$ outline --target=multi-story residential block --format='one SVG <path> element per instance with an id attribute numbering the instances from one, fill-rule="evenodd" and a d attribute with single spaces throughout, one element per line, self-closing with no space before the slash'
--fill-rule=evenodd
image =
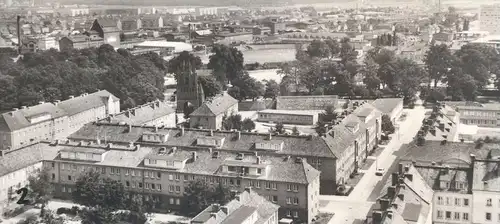
<path id="1" fill-rule="evenodd" d="M 433 191 L 427 184 L 416 169 L 410 165 L 403 166 L 403 164 L 398 164 L 398 170 L 399 171 L 392 173 L 387 189 L 378 200 L 378 203 L 368 215 L 364 223 L 373 224 L 428 224 L 432 223 L 432 201 Z"/>
<path id="2" fill-rule="evenodd" d="M 57 196 L 63 198 L 69 198 L 79 176 L 90 170 L 98 171 L 104 176 L 121 182 L 127 190 L 144 194 L 155 202 L 156 209 L 178 209 L 182 201 L 184 190 L 192 180 L 202 180 L 211 185 L 221 184 L 233 190 L 241 192 L 247 187 L 251 187 L 260 195 L 280 206 L 279 217 L 288 217 L 308 223 L 317 215 L 319 207 L 319 182 L 320 173 L 301 158 L 279 157 L 264 155 L 257 153 L 240 153 L 224 151 L 214 148 L 194 149 L 186 147 L 174 147 L 148 146 L 136 144 L 104 144 L 100 141 L 84 142 L 57 142 L 49 146 L 45 143 L 40 143 L 43 147 L 56 148 L 59 153 L 52 158 L 44 160 L 44 166 L 48 168 L 53 182 L 56 187 Z"/>
<path id="3" fill-rule="evenodd" d="M 279 206 L 273 203 L 256 193 L 251 187 L 247 187 L 243 192 L 239 194 L 231 201 L 224 205 L 215 204 L 211 205 L 201 212 L 191 220 L 190 224 L 209 224 L 236 223 L 259 224 L 278 224 L 278 212 Z"/>
<path id="4" fill-rule="evenodd" d="M 374 100 L 376 101 L 371 102 L 371 104 L 385 115 L 387 115 L 394 124 L 401 115 L 403 110 L 403 98 L 381 98 L 379 99 Z"/>
<path id="5" fill-rule="evenodd" d="M 176 127 L 176 116 L 175 111 L 172 106 L 163 101 L 157 100 L 143 105 L 138 106 L 116 114 L 112 114 L 105 118 L 98 121 L 98 123 L 111 123 L 120 124 L 143 125 L 148 126 L 171 127 Z"/>
<path id="6" fill-rule="evenodd" d="M 120 109 L 119 99 L 107 91 L 103 90 L 90 94 L 83 94 L 77 97 L 70 96 L 70 99 L 60 102 L 51 103 L 41 102 L 37 105 L 29 107 L 25 107 L 4 113 L 0 117 L 0 149 L 14 149 L 33 144 L 42 140 L 49 141 L 55 139 L 63 139 L 75 131 L 81 128 L 84 124 L 101 119 L 111 114 L 119 113 Z"/>
<path id="7" fill-rule="evenodd" d="M 476 158 L 475 155 L 471 155 L 474 175 L 473 180 L 473 185 L 472 189 L 473 193 L 473 213 L 472 220 L 474 224 L 485 223 L 500 223 L 500 170 L 499 172 L 500 156 L 498 146 L 492 150 L 487 158 Z"/>
<path id="8" fill-rule="evenodd" d="M 98 36 L 102 38 L 103 38 L 105 44 L 109 44 L 115 48 L 119 48 L 120 46 L 120 31 L 118 28 L 118 22 L 110 19 L 95 19 L 92 24 L 89 31 L 93 31 L 97 32 Z"/>
<path id="9" fill-rule="evenodd" d="M 23 206 L 16 203 L 20 196 L 15 192 L 22 187 L 25 187 L 28 183 L 28 177 L 42 168 L 42 160 L 57 157 L 57 150 L 54 148 L 48 148 L 37 144 L 35 145 L 29 146 L 19 150 L 9 151 L 4 151 L 0 150 L 0 215 L 7 209 L 14 208 L 18 206 Z"/>
<path id="10" fill-rule="evenodd" d="M 189 115 L 190 119 L 189 123 L 191 128 L 196 128 L 200 127 L 208 129 L 222 129 L 222 124 L 224 116 L 229 116 L 238 113 L 238 101 L 225 92 L 223 94 L 216 96 L 209 101 L 205 102 L 193 112 Z"/>
<path id="11" fill-rule="evenodd" d="M 469 102 L 464 101 L 460 102 L 444 102 L 453 108 L 460 113 L 460 122 L 464 124 L 471 125 L 476 125 L 482 127 L 500 127 L 500 104 L 494 103 L 483 104 L 474 102 Z"/>
<path id="12" fill-rule="evenodd" d="M 354 111 L 356 122 L 352 123 L 352 127 L 347 127 L 343 124 L 336 125 L 323 136 L 294 136 L 222 131 L 191 129 L 158 129 L 158 133 L 168 133 L 168 136 L 156 139 L 155 144 L 183 147 L 202 147 L 207 144 L 220 150 L 226 151 L 253 152 L 257 151 L 262 154 L 278 156 L 289 156 L 305 158 L 312 166 L 321 171 L 321 194 L 334 194 L 337 190 L 337 184 L 343 184 L 348 183 L 349 177 L 366 158 L 376 144 L 380 136 L 380 125 L 381 113 L 366 102 Z M 85 140 L 95 140 L 97 135 L 102 139 L 102 133 L 107 133 L 107 142 L 123 143 L 147 141 L 151 138 L 148 133 L 156 133 L 157 127 L 142 127 L 113 124 L 104 124 L 98 125 L 92 124 L 86 126 L 68 138 L 76 141 Z M 204 143 L 205 139 L 211 142 Z"/>
<path id="13" fill-rule="evenodd" d="M 479 18 L 480 24 L 480 30 L 482 31 L 486 31 L 493 35 L 498 34 L 500 34 L 500 4 L 494 4 L 490 5 L 482 5 L 480 8 Z"/>

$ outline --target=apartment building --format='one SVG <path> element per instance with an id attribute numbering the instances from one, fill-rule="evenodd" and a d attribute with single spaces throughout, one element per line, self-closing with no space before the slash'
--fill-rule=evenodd
<path id="1" fill-rule="evenodd" d="M 484 104 L 473 102 L 467 102 L 464 101 L 460 102 L 445 102 L 445 104 L 449 105 L 453 108 L 460 113 L 460 122 L 464 124 L 471 125 L 476 125 L 480 127 L 500 127 L 500 104 L 496 103 L 492 103 Z"/>
<path id="2" fill-rule="evenodd" d="M 365 223 L 370 224 L 432 224 L 432 201 L 433 191 L 426 183 L 419 173 L 413 166 L 409 165 L 398 164 L 398 171 L 391 174 L 390 183 L 388 186 L 386 191 L 376 200 L 378 202 L 366 218 Z"/>
<path id="3" fill-rule="evenodd" d="M 157 209 L 174 209 L 179 208 L 185 187 L 193 180 L 203 180 L 211 185 L 222 184 L 233 190 L 241 192 L 247 187 L 251 187 L 260 195 L 279 206 L 279 217 L 287 217 L 309 223 L 317 215 L 319 207 L 319 179 L 320 173 L 301 158 L 293 158 L 285 156 L 279 157 L 264 155 L 257 153 L 240 153 L 224 151 L 213 148 L 198 149 L 194 150 L 187 147 L 173 147 L 151 146 L 136 144 L 104 144 L 99 141 L 76 142 L 68 141 L 60 141 L 52 144 L 40 143 L 43 147 L 56 148 L 59 154 L 50 159 L 44 160 L 44 166 L 49 168 L 52 180 L 56 187 L 57 196 L 63 198 L 69 198 L 78 177 L 87 171 L 94 170 L 109 178 L 122 182 L 126 189 L 143 194 L 155 201 Z"/>
<path id="4" fill-rule="evenodd" d="M 150 126 L 171 127 L 176 127 L 176 117 L 175 110 L 165 101 L 156 100 L 127 110 L 116 114 L 112 114 L 107 117 L 102 119 L 97 122 L 100 123 L 123 124 L 140 125 Z"/>
<path id="5" fill-rule="evenodd" d="M 480 28 L 481 31 L 486 31 L 493 35 L 500 34 L 500 4 L 491 4 L 489 5 L 481 5 L 479 14 Z"/>
<path id="6" fill-rule="evenodd" d="M 500 173 L 499 169 L 500 159 L 499 149 L 497 148 L 492 150 L 488 158 L 482 159 L 478 156 L 477 160 L 475 155 L 471 155 L 473 162 L 473 169 L 474 175 L 472 191 L 473 191 L 473 223 L 500 223 Z"/>
<path id="7" fill-rule="evenodd" d="M 279 206 L 273 203 L 256 193 L 251 187 L 247 187 L 243 192 L 235 196 L 233 200 L 224 205 L 215 204 L 211 205 L 201 212 L 191 220 L 190 224 L 210 224 L 235 223 L 258 224 L 278 224 L 278 212 Z"/>
<path id="8" fill-rule="evenodd" d="M 41 102 L 37 105 L 29 107 L 16 108 L 12 111 L 4 113 L 0 116 L 0 149 L 14 149 L 30 145 L 43 140 L 48 141 L 55 139 L 63 139 L 80 128 L 85 124 L 104 118 L 110 114 L 114 114 L 120 112 L 120 106 L 119 99 L 114 96 L 106 90 L 103 90 L 90 94 L 85 93 L 77 97 L 70 96 L 70 98 L 66 100 L 53 103 Z"/>
<path id="9" fill-rule="evenodd" d="M 29 146 L 19 150 L 9 151 L 4 151 L 0 150 L 0 217 L 6 209 L 11 209 L 20 206 L 24 206 L 16 203 L 20 196 L 14 192 L 28 184 L 28 177 L 42 168 L 42 162 L 44 159 L 53 158 L 57 155 L 57 151 L 53 148 L 48 148 L 37 144 L 35 145 Z"/>
<path id="10" fill-rule="evenodd" d="M 226 93 L 217 96 L 210 100 L 205 102 L 188 116 L 190 117 L 189 123 L 191 128 L 196 128 L 200 127 L 208 129 L 222 129 L 222 123 L 224 116 L 229 116 L 238 112 L 238 101 Z"/>
<path id="11" fill-rule="evenodd" d="M 316 111 L 294 110 L 280 110 L 266 109 L 264 110 L 258 111 L 258 116 L 257 120 L 261 122 L 281 122 L 285 124 L 308 125 L 313 125 L 317 124 L 318 120 L 319 113 L 321 113 L 324 111 Z"/>

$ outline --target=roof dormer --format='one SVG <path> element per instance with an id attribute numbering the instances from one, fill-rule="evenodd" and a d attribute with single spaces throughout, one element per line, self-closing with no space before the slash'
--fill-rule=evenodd
<path id="1" fill-rule="evenodd" d="M 267 141 L 256 142 L 255 144 L 255 148 L 256 150 L 275 151 L 280 151 L 283 149 L 284 143 L 282 140 L 265 140 Z"/>
<path id="2" fill-rule="evenodd" d="M 198 137 L 196 143 L 197 146 L 208 146 L 212 147 L 221 148 L 224 143 L 225 138 L 224 137 L 214 136 L 201 136 L 203 137 Z"/>
<path id="3" fill-rule="evenodd" d="M 91 162 L 102 162 L 104 158 L 106 151 L 107 150 L 95 148 L 90 148 L 76 147 L 74 148 L 69 148 L 63 149 L 60 151 L 60 155 L 61 159 L 70 160 L 88 161 Z"/>

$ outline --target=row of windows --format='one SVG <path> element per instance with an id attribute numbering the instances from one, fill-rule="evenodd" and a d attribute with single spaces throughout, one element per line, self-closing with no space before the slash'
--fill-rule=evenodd
<path id="1" fill-rule="evenodd" d="M 495 120 L 478 120 L 466 119 L 462 119 L 462 122 L 465 124 L 469 124 L 486 125 L 493 125 L 497 124 L 497 121 Z"/>
<path id="2" fill-rule="evenodd" d="M 492 221 L 492 213 L 488 212 L 486 212 L 485 215 L 485 220 L 488 221 Z M 500 212 L 498 215 L 498 220 L 496 221 L 500 221 Z"/>
<path id="3" fill-rule="evenodd" d="M 441 219 L 451 220 L 452 219 L 456 221 L 462 220 L 464 221 L 468 221 L 469 219 L 469 213 L 466 213 L 454 212 L 452 217 L 452 211 L 446 211 L 438 210 L 437 213 L 437 218 L 438 220 Z"/>
<path id="4" fill-rule="evenodd" d="M 454 198 L 454 201 L 452 197 L 446 197 L 446 200 L 444 200 L 444 198 L 440 196 L 438 196 L 438 200 L 437 204 L 439 205 L 456 206 L 461 206 L 468 207 L 469 205 L 469 199 L 467 198 Z"/>

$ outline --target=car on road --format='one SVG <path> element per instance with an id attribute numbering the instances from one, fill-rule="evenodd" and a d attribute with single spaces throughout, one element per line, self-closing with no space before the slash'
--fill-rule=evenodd
<path id="1" fill-rule="evenodd" d="M 376 172 L 374 173 L 378 176 L 383 176 L 384 172 L 385 172 L 384 168 L 377 168 Z"/>

